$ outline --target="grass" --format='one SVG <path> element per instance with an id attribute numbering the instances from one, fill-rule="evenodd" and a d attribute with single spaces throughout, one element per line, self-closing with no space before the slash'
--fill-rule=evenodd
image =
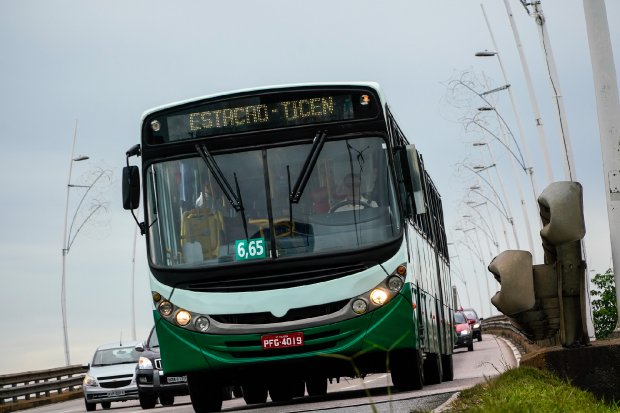
<path id="1" fill-rule="evenodd" d="M 526 366 L 508 370 L 503 374 L 471 388 L 463 391 L 446 412 L 454 413 L 459 412 L 485 412 L 517 413 L 586 412 L 590 413 L 615 412 L 620 412 L 620 405 L 613 403 L 609 404 L 597 399 L 590 393 L 572 386 L 551 373 Z"/>

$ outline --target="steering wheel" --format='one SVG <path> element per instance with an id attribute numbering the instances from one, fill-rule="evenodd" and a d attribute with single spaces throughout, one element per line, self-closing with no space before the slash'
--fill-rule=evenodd
<path id="1" fill-rule="evenodd" d="M 347 205 L 351 205 L 354 207 L 351 209 L 356 209 L 355 206 L 360 206 L 364 208 L 372 208 L 372 205 L 371 205 L 367 202 L 359 200 L 356 201 L 352 200 L 344 200 L 337 203 L 331 207 L 329 211 L 330 213 L 337 212 L 339 212 L 337 210 L 342 207 Z"/>

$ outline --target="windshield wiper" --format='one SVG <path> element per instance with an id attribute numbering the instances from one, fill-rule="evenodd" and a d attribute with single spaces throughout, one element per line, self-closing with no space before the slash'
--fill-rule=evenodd
<path id="1" fill-rule="evenodd" d="M 235 211 L 241 213 L 246 240 L 249 240 L 246 217 L 236 173 L 233 174 L 234 176 L 236 188 L 236 194 L 233 190 L 230 184 L 220 169 L 215 160 L 208 150 L 205 144 L 195 146 L 198 152 L 204 161 L 216 181 L 216 182 Z"/>
<path id="2" fill-rule="evenodd" d="M 327 135 L 327 131 L 318 131 L 313 141 L 313 144 L 301 170 L 297 180 L 289 196 L 290 203 L 298 203 L 313 170 L 323 146 Z"/>

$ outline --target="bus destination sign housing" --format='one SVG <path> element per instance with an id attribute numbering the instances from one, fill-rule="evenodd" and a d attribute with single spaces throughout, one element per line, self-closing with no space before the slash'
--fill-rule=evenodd
<path id="1" fill-rule="evenodd" d="M 144 127 L 148 143 L 154 144 L 196 139 L 243 132 L 354 120 L 375 118 L 379 112 L 377 106 L 378 99 L 368 90 L 320 90 L 300 90 L 235 97 L 216 101 L 199 101 L 173 111 L 165 110 L 149 115 L 145 120 Z"/>

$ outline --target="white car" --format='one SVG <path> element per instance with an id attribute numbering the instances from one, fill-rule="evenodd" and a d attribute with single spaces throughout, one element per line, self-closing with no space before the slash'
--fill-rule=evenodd
<path id="1" fill-rule="evenodd" d="M 109 409 L 112 402 L 131 400 L 139 398 L 135 375 L 136 365 L 141 354 L 134 348 L 141 342 L 133 341 L 107 344 L 98 347 L 89 366 L 89 369 L 83 380 L 83 388 L 86 411 L 95 411 L 97 402 L 101 404 L 103 409 Z"/>

